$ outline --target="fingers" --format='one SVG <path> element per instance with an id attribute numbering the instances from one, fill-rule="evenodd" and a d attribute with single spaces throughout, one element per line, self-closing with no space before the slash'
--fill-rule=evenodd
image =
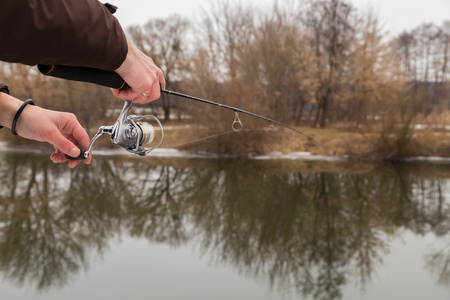
<path id="1" fill-rule="evenodd" d="M 70 137 L 71 140 L 82 148 L 87 150 L 89 146 L 90 142 L 90 139 L 88 135 L 84 129 L 78 121 L 75 116 L 71 114 L 71 118 L 70 122 L 71 126 L 66 126 L 62 132 Z"/>
<path id="2" fill-rule="evenodd" d="M 161 90 L 165 90 L 166 88 L 166 82 L 162 71 L 160 70 L 159 69 L 160 73 L 159 72 L 158 77 L 160 88 Z"/>
<path id="3" fill-rule="evenodd" d="M 51 155 L 51 158 L 54 163 L 63 163 L 67 161 L 66 154 L 72 157 L 78 157 L 81 152 L 79 148 L 88 149 L 89 145 L 89 137 L 86 132 L 78 122 L 76 118 L 73 114 L 61 113 L 58 116 L 61 122 L 56 122 L 58 127 L 54 131 L 48 138 L 48 142 L 54 145 L 55 153 Z M 68 165 L 72 168 L 79 164 L 82 160 L 69 160 Z M 91 156 L 83 160 L 86 164 L 91 164 Z"/>
<path id="4" fill-rule="evenodd" d="M 75 157 L 79 156 L 81 152 L 79 148 L 71 141 L 62 135 L 58 130 L 54 132 L 52 140 L 48 141 L 54 145 L 55 149 L 57 149 L 55 153 L 51 155 L 51 158 L 54 163 L 62 163 L 68 160 L 65 156 L 65 154 L 70 156 Z M 69 160 L 68 166 L 72 168 L 79 164 L 82 161 L 77 161 Z"/>
<path id="5" fill-rule="evenodd" d="M 59 150 L 56 150 L 50 157 L 53 162 L 56 163 L 64 163 L 67 161 L 68 161 L 68 165 L 70 168 L 74 168 L 76 166 L 80 163 L 81 163 L 81 160 L 69 160 L 66 158 L 64 153 Z"/>
<path id="6" fill-rule="evenodd" d="M 138 103 L 143 104 L 159 99 L 161 95 L 161 89 L 165 89 L 165 81 L 163 81 L 164 87 L 160 85 L 160 81 L 153 81 L 150 86 L 150 89 L 147 88 L 144 92 L 139 92 L 132 89 L 125 90 L 123 91 L 112 89 L 111 90 L 114 96 L 121 99 L 126 100 L 133 100 L 134 103 Z"/>
<path id="7" fill-rule="evenodd" d="M 145 92 L 140 95 L 134 99 L 134 102 L 137 103 L 145 103 L 156 100 L 160 98 L 161 92 L 160 82 L 158 81 L 153 81 L 150 92 L 145 93 Z"/>
<path id="8" fill-rule="evenodd" d="M 73 148 L 70 153 L 66 153 L 57 148 L 57 146 L 54 146 L 55 149 L 55 153 L 54 153 L 50 156 L 51 160 L 55 163 L 63 163 L 68 162 L 69 167 L 73 168 L 74 167 L 83 161 L 84 161 L 85 164 L 91 164 L 92 158 L 92 154 L 90 153 L 89 157 L 82 160 L 71 160 L 67 159 L 66 154 L 72 157 L 78 157 L 80 154 L 80 149 L 81 148 L 87 150 L 89 146 L 82 146 L 75 148 L 77 149 Z M 72 139 L 71 139 L 74 144 L 78 143 Z"/>

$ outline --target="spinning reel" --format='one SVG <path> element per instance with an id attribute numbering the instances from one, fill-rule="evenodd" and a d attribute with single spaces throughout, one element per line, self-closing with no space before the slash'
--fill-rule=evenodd
<path id="1" fill-rule="evenodd" d="M 159 120 L 155 116 L 149 115 L 144 116 L 128 115 L 128 113 L 134 101 L 126 100 L 121 112 L 115 124 L 111 126 L 101 126 L 96 134 L 91 141 L 87 150 L 80 149 L 82 153 L 77 157 L 71 157 L 67 155 L 65 156 L 69 159 L 81 160 L 89 157 L 94 143 L 99 137 L 106 134 L 111 136 L 111 142 L 116 146 L 121 147 L 130 152 L 141 156 L 145 156 L 153 150 L 160 146 L 163 142 L 164 134 L 163 128 Z M 158 134 L 156 129 L 159 125 L 160 139 L 155 140 L 155 138 Z"/>

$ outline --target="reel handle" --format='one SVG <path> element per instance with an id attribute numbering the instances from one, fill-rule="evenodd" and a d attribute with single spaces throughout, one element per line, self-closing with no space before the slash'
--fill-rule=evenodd
<path id="1" fill-rule="evenodd" d="M 65 154 L 65 157 L 70 160 L 82 160 L 86 158 L 85 155 L 87 151 L 81 148 L 79 148 L 80 150 L 80 155 L 76 157 L 68 156 L 70 155 Z"/>
<path id="2" fill-rule="evenodd" d="M 68 156 L 70 155 L 65 155 L 66 158 L 70 160 L 82 160 L 89 157 L 94 143 L 99 137 L 105 134 L 109 134 L 110 135 L 112 134 L 113 126 L 100 126 L 99 130 L 95 136 L 92 139 L 87 150 L 80 148 L 80 155 L 76 157 Z"/>
<path id="3" fill-rule="evenodd" d="M 85 82 L 92 83 L 103 86 L 119 90 L 125 90 L 131 87 L 123 80 L 119 74 L 113 71 L 107 71 L 99 69 L 83 67 L 78 67 L 55 65 L 46 65 L 38 64 L 38 70 L 44 75 L 64 79 L 75 81 Z"/>

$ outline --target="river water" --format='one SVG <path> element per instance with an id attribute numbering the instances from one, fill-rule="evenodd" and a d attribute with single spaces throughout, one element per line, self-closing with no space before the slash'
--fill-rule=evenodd
<path id="1" fill-rule="evenodd" d="M 276 160 L 156 158 L 96 156 L 91 166 L 80 166 L 71 171 L 64 165 L 53 165 L 47 155 L 0 153 L 0 299 L 305 299 L 450 299 L 450 165 L 426 163 L 380 164 L 280 159 Z"/>

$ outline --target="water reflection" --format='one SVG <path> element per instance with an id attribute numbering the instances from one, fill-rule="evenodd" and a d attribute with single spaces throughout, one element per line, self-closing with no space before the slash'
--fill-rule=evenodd
<path id="1" fill-rule="evenodd" d="M 389 242 L 400 230 L 407 229 L 419 235 L 430 233 L 443 236 L 449 232 L 449 202 L 446 196 L 448 173 L 445 166 L 345 164 L 337 163 L 232 161 L 226 160 L 203 161 L 181 160 L 163 161 L 131 159 L 97 158 L 94 165 L 69 171 L 66 167 L 52 164 L 42 157 L 8 154 L 3 154 L 0 167 L 0 269 L 6 278 L 19 285 L 32 280 L 40 290 L 65 284 L 80 271 L 89 268 L 90 256 L 105 253 L 111 239 L 122 234 L 145 238 L 152 242 L 177 246 L 189 243 L 200 244 L 203 252 L 220 264 L 232 265 L 242 273 L 267 280 L 275 288 L 288 289 L 295 288 L 299 294 L 319 299 L 340 299 L 343 286 L 351 282 L 363 285 L 370 281 L 384 254 L 389 251 Z M 448 284 L 450 280 L 450 252 L 448 248 L 430 254 L 426 260 L 429 269 L 442 275 L 437 281 Z"/>

